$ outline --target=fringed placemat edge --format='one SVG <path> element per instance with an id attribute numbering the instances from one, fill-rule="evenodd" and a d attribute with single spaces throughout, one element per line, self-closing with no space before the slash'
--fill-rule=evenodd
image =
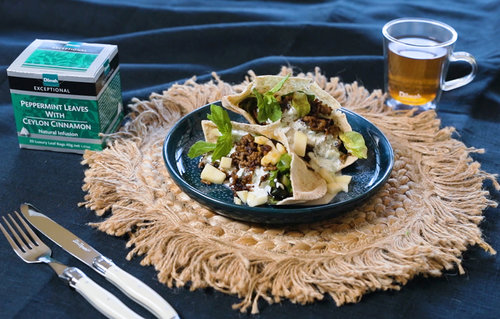
<path id="1" fill-rule="evenodd" d="M 379 119 L 401 122 L 401 118 L 410 119 L 391 132 L 392 138 L 409 139 L 409 131 L 434 129 L 435 133 L 428 136 L 418 136 L 417 151 L 422 154 L 420 170 L 424 180 L 434 191 L 425 205 L 445 218 L 458 219 L 465 226 L 456 230 L 456 237 L 444 243 L 439 235 L 442 231 L 429 220 L 421 221 L 425 226 L 415 227 L 424 233 L 401 233 L 397 243 L 378 242 L 359 252 L 358 258 L 341 254 L 330 256 L 319 255 L 311 260 L 301 260 L 295 256 L 278 258 L 265 250 L 241 253 L 240 247 L 246 243 L 221 243 L 209 241 L 183 226 L 173 207 L 181 202 L 196 210 L 196 203 L 186 204 L 192 200 L 179 190 L 164 198 L 153 198 L 159 190 L 138 188 L 134 181 L 138 167 L 151 159 L 144 156 L 138 144 L 157 147 L 174 121 L 199 106 L 218 100 L 224 95 L 242 88 L 255 74 L 250 71 L 249 76 L 242 84 L 233 87 L 222 81 L 214 74 L 214 81 L 199 85 L 194 78 L 181 85 L 175 85 L 161 94 L 153 93 L 148 101 L 132 100 L 130 120 L 121 132 L 111 135 L 109 148 L 102 152 L 86 152 L 82 163 L 90 168 L 85 173 L 83 190 L 87 192 L 83 205 L 101 215 L 110 210 L 112 215 L 93 226 L 113 236 L 131 236 L 126 246 L 132 249 L 126 257 L 143 256 L 141 265 L 153 265 L 158 272 L 158 280 L 171 287 L 189 285 L 191 289 L 210 287 L 223 292 L 237 295 L 243 301 L 233 307 L 244 311 L 250 307 L 252 313 L 258 313 L 258 300 L 262 298 L 270 303 L 279 301 L 283 298 L 302 304 L 322 299 L 328 293 L 338 305 L 359 301 L 363 294 L 380 289 L 398 289 L 416 275 L 440 276 L 443 270 L 457 268 L 462 274 L 461 255 L 469 245 L 478 245 L 491 254 L 497 253 L 483 238 L 478 226 L 482 219 L 482 211 L 488 207 L 496 207 L 497 203 L 487 198 L 488 192 L 482 189 L 484 179 L 490 179 L 496 188 L 500 189 L 496 176 L 481 170 L 479 163 L 473 161 L 469 153 L 483 151 L 466 147 L 462 142 L 452 139 L 453 128 L 439 129 L 440 122 L 432 111 L 413 116 L 411 111 L 393 112 L 384 105 L 382 91 L 369 92 L 356 83 L 344 84 L 337 78 L 326 79 L 317 68 L 314 73 L 304 75 L 312 78 L 343 105 L 374 121 L 381 130 L 387 132 L 392 126 Z M 467 183 L 467 193 L 458 195 L 449 191 L 449 184 Z M 455 156 L 451 159 L 442 159 L 440 149 L 449 140 L 455 141 L 445 150 Z M 160 213 L 169 223 L 154 223 Z M 127 189 L 128 196 L 119 195 L 118 189 Z M 148 199 L 143 202 L 130 200 L 131 197 Z M 143 185 L 148 185 L 147 179 L 156 176 L 139 176 L 145 179 Z M 124 176 L 119 172 L 130 172 L 130 179 Z M 420 243 L 409 248 L 408 241 Z M 128 155 L 125 161 L 116 161 L 124 155 Z M 407 265 L 401 265 L 399 260 L 407 260 Z M 281 73 L 289 73 L 289 69 L 283 68 Z"/>

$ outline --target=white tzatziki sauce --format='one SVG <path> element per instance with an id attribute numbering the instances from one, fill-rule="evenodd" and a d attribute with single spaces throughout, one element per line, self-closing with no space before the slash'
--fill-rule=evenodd
<path id="1" fill-rule="evenodd" d="M 313 147 L 313 152 L 314 158 L 319 166 L 324 168 L 331 172 L 337 172 L 340 168 L 341 164 L 340 157 L 340 152 L 338 151 L 339 143 L 337 139 L 330 135 L 328 135 L 322 132 L 315 132 L 308 128 L 305 122 L 300 119 L 297 119 L 297 113 L 294 107 L 290 106 L 282 115 L 282 133 L 283 131 L 292 145 L 293 139 L 294 131 L 299 131 L 307 135 L 307 144 Z"/>

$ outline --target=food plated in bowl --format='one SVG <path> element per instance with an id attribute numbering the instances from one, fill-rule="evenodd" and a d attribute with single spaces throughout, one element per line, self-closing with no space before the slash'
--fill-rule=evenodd
<path id="1" fill-rule="evenodd" d="M 283 144 L 265 136 L 267 131 L 272 134 L 274 125 L 264 127 L 236 122 L 229 122 L 230 132 L 229 131 L 231 143 L 226 155 L 221 157 L 215 151 L 206 153 L 200 160 L 200 168 L 203 168 L 200 177 L 203 183 L 225 184 L 233 191 L 235 203 L 256 206 L 267 204 L 284 205 L 297 204 L 323 197 L 327 190 L 325 183 L 321 178 L 317 178 L 313 171 L 309 170 L 303 160 L 294 153 L 290 152 Z M 222 136 L 217 126 L 211 121 L 204 120 L 202 126 L 206 142 L 217 144 L 217 140 Z M 212 115 L 216 109 L 225 114 L 228 120 L 227 112 L 217 105 L 211 105 Z M 199 143 L 189 149 L 194 150 Z"/>
<path id="2" fill-rule="evenodd" d="M 186 193 L 208 207 L 224 215 L 241 220 L 270 223 L 308 222 L 330 217 L 359 204 L 381 186 L 389 176 L 393 161 L 392 148 L 383 134 L 374 126 L 362 117 L 339 107 L 338 103 L 326 102 L 318 97 L 323 92 L 320 88 L 319 94 L 310 91 L 305 81 L 299 86 L 294 84 L 294 78 L 281 77 L 268 80 L 269 85 L 259 92 L 256 88 L 250 88 L 254 95 L 239 98 L 247 105 L 251 103 L 250 99 L 267 99 L 272 104 L 278 103 L 281 113 L 280 118 L 245 123 L 249 117 L 223 102 L 205 106 L 187 115 L 176 124 L 165 140 L 164 156 L 170 176 Z M 221 105 L 239 112 L 226 111 Z M 257 111 L 248 109 L 258 116 L 258 103 L 256 103 Z M 304 95 L 309 106 L 304 106 Z M 223 99 L 230 99 L 236 96 L 228 96 Z M 270 94 L 276 99 L 269 99 Z"/>

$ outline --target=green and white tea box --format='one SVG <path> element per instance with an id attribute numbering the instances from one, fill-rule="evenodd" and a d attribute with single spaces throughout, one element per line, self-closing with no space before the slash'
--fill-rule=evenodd
<path id="1" fill-rule="evenodd" d="M 123 118 L 123 110 L 117 46 L 113 45 L 47 40 L 34 40 L 7 69 L 11 95 L 20 147 L 34 149 L 81 153 L 87 150 L 101 150 L 105 145 L 101 133 L 110 133 L 116 130 Z"/>

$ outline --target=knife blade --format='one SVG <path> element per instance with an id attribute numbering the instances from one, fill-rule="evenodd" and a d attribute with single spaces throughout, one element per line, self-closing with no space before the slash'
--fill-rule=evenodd
<path id="1" fill-rule="evenodd" d="M 84 241 L 42 213 L 31 204 L 25 203 L 20 206 L 21 212 L 32 225 L 54 242 L 69 253 L 99 273 L 116 286 L 129 297 L 146 308 L 158 318 L 163 319 L 179 319 L 178 315 L 171 305 L 152 289 L 141 281 L 123 270 L 116 265 L 108 258 L 104 256 Z"/>

